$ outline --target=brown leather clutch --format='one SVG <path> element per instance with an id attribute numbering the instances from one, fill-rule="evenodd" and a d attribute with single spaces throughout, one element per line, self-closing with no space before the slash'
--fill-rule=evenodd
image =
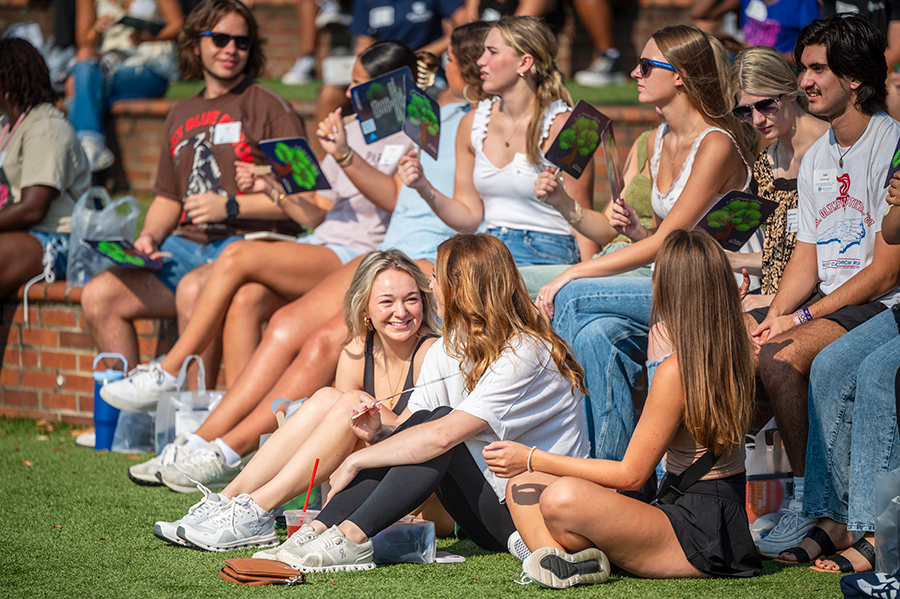
<path id="1" fill-rule="evenodd" d="M 248 559 L 232 559 L 226 560 L 225 565 L 219 572 L 221 578 L 237 584 L 255 586 L 262 586 L 272 584 L 279 584 L 292 585 L 306 582 L 305 574 L 292 568 L 285 563 L 271 560 L 247 558 Z"/>

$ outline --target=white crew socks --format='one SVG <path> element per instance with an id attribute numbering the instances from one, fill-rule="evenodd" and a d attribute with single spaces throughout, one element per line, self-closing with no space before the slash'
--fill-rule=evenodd
<path id="1" fill-rule="evenodd" d="M 241 457 L 220 438 L 216 438 L 215 442 L 222 452 L 225 458 L 226 464 L 234 464 L 240 461 Z"/>
<path id="2" fill-rule="evenodd" d="M 191 434 L 186 441 L 186 445 L 190 451 L 190 452 L 194 452 L 207 446 L 209 442 L 196 434 Z"/>
<path id="3" fill-rule="evenodd" d="M 177 386 L 178 380 L 176 376 L 174 376 L 165 370 L 160 367 L 159 369 L 162 373 L 167 382 L 173 385 Z"/>
<path id="4" fill-rule="evenodd" d="M 793 480 L 794 500 L 802 503 L 803 499 L 804 489 L 804 477 L 794 477 Z"/>

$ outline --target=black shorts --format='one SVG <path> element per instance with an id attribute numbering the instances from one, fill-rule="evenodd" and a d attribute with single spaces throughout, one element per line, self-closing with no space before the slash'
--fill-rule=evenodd
<path id="1" fill-rule="evenodd" d="M 885 305 L 879 301 L 877 301 L 859 305 L 848 305 L 821 317 L 837 323 L 848 332 L 855 328 L 886 309 Z M 752 310 L 748 312 L 756 321 L 758 325 L 764 320 L 769 308 L 765 307 Z"/>
<path id="2" fill-rule="evenodd" d="M 762 563 L 751 536 L 745 507 L 746 491 L 746 481 L 744 472 L 724 479 L 696 482 L 673 504 L 656 505 L 668 518 L 687 559 L 698 570 L 710 576 L 725 577 L 749 577 L 759 575 L 762 570 Z M 661 492 L 670 485 L 674 477 L 667 474 L 660 487 Z"/>

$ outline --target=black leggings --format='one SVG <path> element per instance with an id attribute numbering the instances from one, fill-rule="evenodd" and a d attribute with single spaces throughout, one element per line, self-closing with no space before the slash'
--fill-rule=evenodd
<path id="1" fill-rule="evenodd" d="M 329 528 L 346 520 L 355 524 L 370 538 L 425 502 L 435 492 L 445 509 L 476 544 L 485 549 L 493 551 L 505 551 L 508 537 L 516 530 L 506 504 L 501 504 L 463 442 L 444 453 L 424 463 L 364 470 L 323 508 L 317 519 Z M 417 411 L 393 433 L 415 425 L 440 418 L 452 411 L 448 406 L 429 411 Z"/>

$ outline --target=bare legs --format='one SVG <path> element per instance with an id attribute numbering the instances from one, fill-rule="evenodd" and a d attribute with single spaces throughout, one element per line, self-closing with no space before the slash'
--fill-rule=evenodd
<path id="1" fill-rule="evenodd" d="M 0 234 L 0 255 L 10 258 L 15 257 L 15 259 L 7 259 L 0 270 L 0 297 L 5 297 L 16 291 L 18 287 L 42 272 L 43 248 L 36 238 L 24 231 L 13 231 Z"/>
<path id="2" fill-rule="evenodd" d="M 282 242 L 255 242 L 239 241 L 228 246 L 220 255 L 198 301 L 202 308 L 196 312 L 176 344 L 160 364 L 163 369 L 170 373 L 176 373 L 188 355 L 206 347 L 221 324 L 232 299 L 243 284 L 249 282 L 259 282 L 285 298 L 293 299 L 309 291 L 327 276 L 341 267 L 340 261 L 332 251 L 320 246 Z"/>

